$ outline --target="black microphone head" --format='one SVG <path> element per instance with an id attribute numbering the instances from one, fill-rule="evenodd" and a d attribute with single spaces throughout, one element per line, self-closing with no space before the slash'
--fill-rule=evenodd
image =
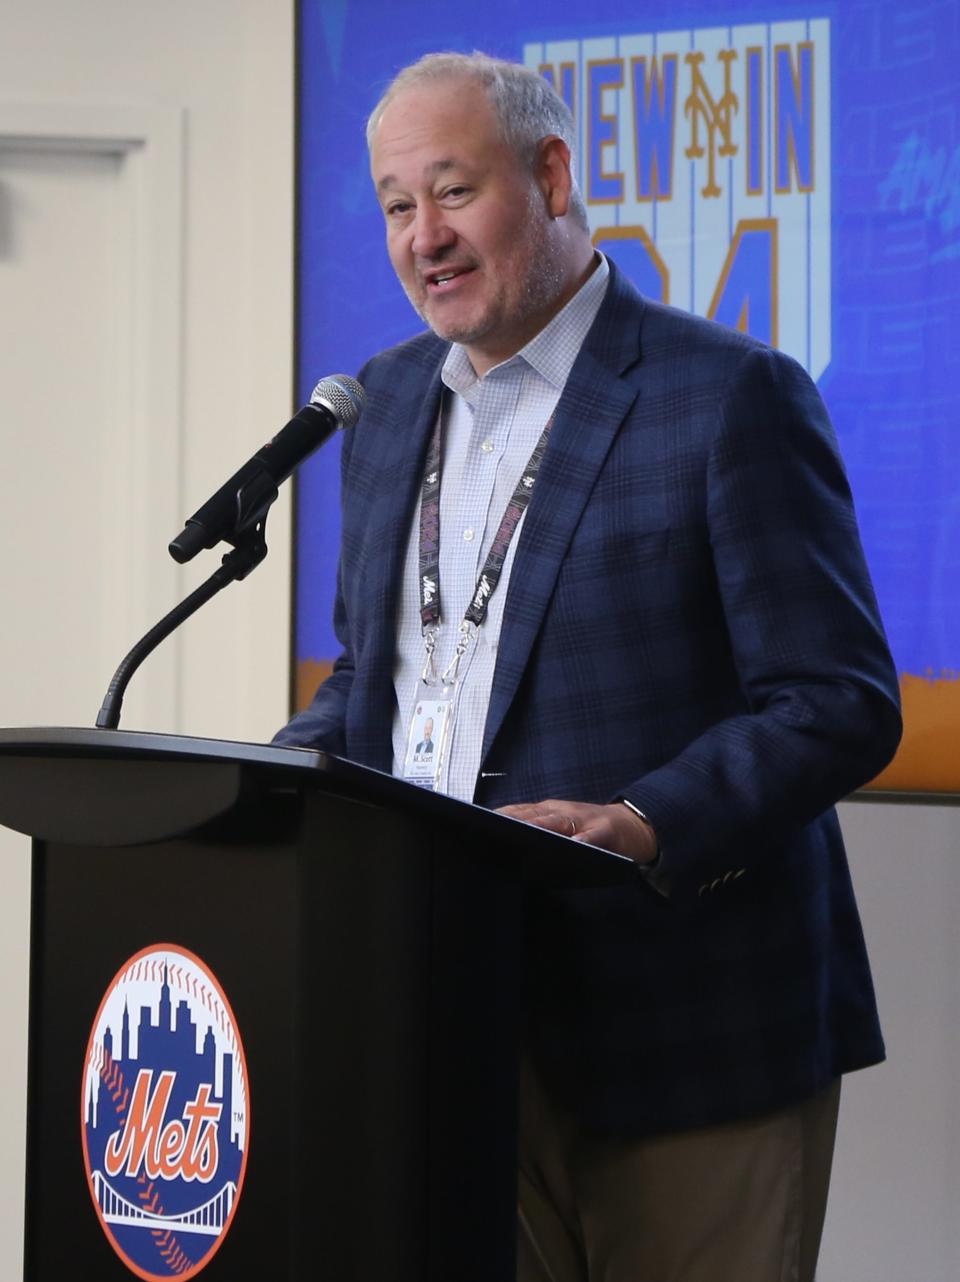
<path id="1" fill-rule="evenodd" d="M 349 428 L 355 425 L 362 411 L 365 398 L 364 388 L 355 379 L 343 374 L 335 374 L 322 379 L 313 390 L 310 400 L 310 404 L 322 404 L 333 413 L 342 428 Z"/>

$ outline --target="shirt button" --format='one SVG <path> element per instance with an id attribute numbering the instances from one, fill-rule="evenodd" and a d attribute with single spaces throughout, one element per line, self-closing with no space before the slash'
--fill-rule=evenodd
<path id="1" fill-rule="evenodd" d="M 466 528 L 463 532 L 463 539 L 468 542 L 472 541 L 474 538 L 474 530 L 471 528 Z"/>
<path id="2" fill-rule="evenodd" d="M 494 446 L 493 441 L 489 439 L 483 441 L 480 447 L 483 452 L 487 454 L 492 453 Z"/>

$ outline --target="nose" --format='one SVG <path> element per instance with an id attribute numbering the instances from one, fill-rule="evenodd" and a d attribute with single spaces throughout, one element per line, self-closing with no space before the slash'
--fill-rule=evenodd
<path id="1" fill-rule="evenodd" d="M 416 257 L 431 258 L 435 257 L 453 244 L 457 235 L 447 222 L 445 211 L 428 201 L 423 201 L 418 205 L 414 221 L 411 248 Z"/>

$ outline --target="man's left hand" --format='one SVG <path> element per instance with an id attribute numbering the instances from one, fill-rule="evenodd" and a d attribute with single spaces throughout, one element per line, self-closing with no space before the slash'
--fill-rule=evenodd
<path id="1" fill-rule="evenodd" d="M 630 858 L 639 864 L 652 863 L 658 852 L 657 837 L 651 825 L 623 803 L 597 804 L 564 801 L 551 799 L 540 802 L 505 806 L 498 811 L 509 817 L 533 824 L 559 834 Z"/>

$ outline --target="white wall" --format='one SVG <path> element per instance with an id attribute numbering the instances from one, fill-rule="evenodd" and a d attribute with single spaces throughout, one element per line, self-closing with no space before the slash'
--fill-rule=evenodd
<path id="1" fill-rule="evenodd" d="M 173 457 L 175 484 L 157 524 L 156 562 L 140 567 L 151 580 L 166 575 L 165 593 L 173 599 L 201 577 L 200 568 L 176 572 L 164 549 L 178 522 L 285 420 L 291 407 L 292 314 L 293 34 L 292 4 L 286 0 L 99 0 L 0 0 L 0 105 L 26 116 L 40 108 L 59 120 L 98 117 L 108 129 L 157 129 L 159 146 L 177 155 L 163 158 L 164 170 L 136 181 L 154 182 L 147 213 L 162 203 L 163 224 L 154 237 L 166 259 L 160 266 L 146 261 L 135 286 L 150 297 L 136 302 L 153 328 L 143 349 L 132 336 L 132 359 L 165 361 L 165 382 L 151 385 L 149 371 L 139 382 L 151 400 L 163 397 L 165 414 L 153 418 L 153 467 Z M 272 514 L 271 559 L 251 580 L 221 598 L 190 624 L 172 648 L 181 653 L 168 721 L 188 733 L 266 735 L 285 711 L 287 682 L 288 522 L 287 507 Z M 18 358 L 37 361 L 37 402 L 66 393 L 46 352 L 20 352 Z M 44 475 L 55 508 L 56 485 L 72 483 L 51 458 Z M 7 420 L 0 407 L 0 431 L 23 442 L 24 425 Z M 151 623 L 150 602 L 143 601 L 142 623 Z M 74 425 L 78 434 L 96 430 L 81 420 Z M 216 563 L 208 553 L 201 568 L 207 574 Z M 118 651 L 136 638 L 117 636 Z M 96 711 L 102 689 L 91 687 Z M 155 230 L 137 226 L 135 237 Z M 133 414 L 152 411 L 134 403 Z"/>
<path id="2" fill-rule="evenodd" d="M 292 407 L 293 2 L 281 0 L 0 0 L 0 438 L 8 502 L 0 566 L 0 724 L 93 724 L 109 675 L 133 641 L 219 562 L 212 552 L 184 571 L 172 565 L 165 548 L 185 517 L 286 420 Z M 250 579 L 229 589 L 146 663 L 131 688 L 122 725 L 231 738 L 265 739 L 286 716 L 288 687 L 289 495 L 270 515 L 270 558 Z M 23 841 L 0 835 L 0 1023 L 5 1051 L 0 1067 L 0 1256 L 3 1282 L 20 1276 L 26 1015 L 27 859 Z"/>
<path id="3" fill-rule="evenodd" d="M 953 1282 L 960 1277 L 960 1102 L 960 913 L 960 807 L 850 802 L 841 807 L 841 818 L 873 969 L 888 1055 L 887 1063 L 844 1079 L 835 1163 L 818 1282 Z"/>

